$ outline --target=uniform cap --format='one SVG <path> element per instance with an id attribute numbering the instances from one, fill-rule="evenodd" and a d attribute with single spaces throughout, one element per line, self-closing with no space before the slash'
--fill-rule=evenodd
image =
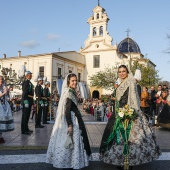
<path id="1" fill-rule="evenodd" d="M 44 85 L 50 84 L 50 82 L 48 81 L 44 83 L 46 84 Z"/>
<path id="2" fill-rule="evenodd" d="M 39 76 L 38 81 L 43 81 L 43 79 L 44 78 L 40 77 Z"/>
<path id="3" fill-rule="evenodd" d="M 25 72 L 25 76 L 29 74 L 33 74 L 31 73 L 33 72 L 27 71 Z"/>

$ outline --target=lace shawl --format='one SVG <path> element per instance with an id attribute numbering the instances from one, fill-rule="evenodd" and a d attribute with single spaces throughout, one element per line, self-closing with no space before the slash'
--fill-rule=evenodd
<path id="1" fill-rule="evenodd" d="M 65 78 L 63 83 L 62 88 L 61 96 L 59 101 L 58 108 L 56 113 L 56 117 L 52 132 L 51 137 L 52 138 L 54 138 L 54 142 L 55 144 L 55 139 L 57 139 L 53 136 L 58 136 L 58 131 L 61 127 L 63 130 L 63 131 L 67 131 L 67 127 L 68 128 L 65 116 L 66 105 L 66 101 L 68 101 L 65 99 L 70 98 L 77 106 L 77 99 L 75 95 L 71 92 L 70 93 L 70 88 L 68 88 L 67 84 L 67 80 L 69 73 Z M 54 145 L 53 147 L 55 147 Z"/>
<path id="2" fill-rule="evenodd" d="M 117 89 L 116 93 L 116 97 L 119 102 L 122 96 L 123 96 L 125 92 L 128 88 L 129 86 L 128 98 L 128 102 L 127 104 L 131 107 L 135 109 L 137 111 L 141 110 L 140 109 L 140 101 L 137 89 L 136 81 L 135 80 L 131 74 L 129 74 L 127 78 L 121 83 Z"/>

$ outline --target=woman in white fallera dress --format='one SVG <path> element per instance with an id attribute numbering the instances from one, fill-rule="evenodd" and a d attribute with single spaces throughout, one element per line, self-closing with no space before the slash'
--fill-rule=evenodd
<path id="1" fill-rule="evenodd" d="M 77 79 L 76 75 L 71 73 L 67 75 L 63 83 L 62 88 L 62 92 L 57 112 L 57 116 L 55 122 L 52 132 L 47 152 L 47 157 L 46 162 L 52 164 L 53 164 L 53 166 L 57 168 L 70 169 L 80 169 L 89 165 L 89 158 L 91 154 L 90 146 L 89 143 L 85 127 L 82 118 L 81 114 L 78 109 L 77 106 L 78 102 L 75 90 L 77 85 Z M 71 147 L 67 146 L 66 148 L 66 144 L 68 140 L 69 136 L 71 136 L 73 142 Z"/>
<path id="2" fill-rule="evenodd" d="M 6 86 L 4 84 L 3 76 L 0 76 L 0 144 L 5 143 L 5 141 L 2 136 L 2 132 L 5 132 L 14 130 L 14 127 L 13 118 L 10 106 L 7 100 L 7 91 L 8 91 Z"/>

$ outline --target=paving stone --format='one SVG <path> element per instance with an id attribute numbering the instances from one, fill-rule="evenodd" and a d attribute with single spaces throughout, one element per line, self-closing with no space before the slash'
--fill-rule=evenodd
<path id="1" fill-rule="evenodd" d="M 7 146 L 48 146 L 49 140 L 51 135 L 52 127 L 53 129 L 53 124 L 49 124 L 44 126 L 46 127 L 39 129 L 35 129 L 35 121 L 30 119 L 29 124 L 29 128 L 33 130 L 34 132 L 30 135 L 25 135 L 21 134 L 21 121 L 20 123 L 21 117 L 21 111 L 20 111 L 14 114 L 14 120 L 15 130 L 10 132 L 6 132 L 2 134 L 6 142 L 5 143 L 0 145 L 0 147 Z M 93 122 L 94 118 L 90 115 L 86 113 L 82 112 L 83 114 L 83 118 L 85 121 L 90 144 L 92 148 L 99 148 L 101 141 L 102 137 L 106 124 L 96 124 L 100 122 L 88 123 L 89 122 Z M 164 129 L 159 127 L 153 127 L 153 130 L 157 138 L 157 140 L 161 148 L 162 149 L 166 151 L 166 150 L 170 150 L 170 131 Z"/>

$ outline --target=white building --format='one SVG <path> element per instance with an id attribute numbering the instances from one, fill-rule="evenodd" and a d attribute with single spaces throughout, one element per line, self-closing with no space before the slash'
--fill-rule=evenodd
<path id="1" fill-rule="evenodd" d="M 112 92 L 102 89 L 98 89 L 95 87 L 90 87 L 89 84 L 90 84 L 89 77 L 93 75 L 97 72 L 104 69 L 106 67 L 111 67 L 122 64 L 127 64 L 130 59 L 134 60 L 138 59 L 138 61 L 145 64 L 148 63 L 155 68 L 155 64 L 150 61 L 151 60 L 146 60 L 144 56 L 141 52 L 139 47 L 137 43 L 127 36 L 125 39 L 118 44 L 112 44 L 112 38 L 109 34 L 107 27 L 109 20 L 109 18 L 104 8 L 98 5 L 93 10 L 93 14 L 87 21 L 90 27 L 90 32 L 87 39 L 85 40 L 85 44 L 84 48 L 81 48 L 79 52 L 71 51 L 42 54 L 31 55 L 25 56 L 21 56 L 20 50 L 17 57 L 9 57 L 7 58 L 4 54 L 4 58 L 0 60 L 0 71 L 3 67 L 12 68 L 17 73 L 21 65 L 25 65 L 27 70 L 29 70 L 34 73 L 33 76 L 33 80 L 36 73 L 39 72 L 42 77 L 46 76 L 51 83 L 51 91 L 56 90 L 56 82 L 58 78 L 62 77 L 64 78 L 68 73 L 72 72 L 78 75 L 78 80 L 86 85 L 89 97 L 99 97 L 103 94 L 111 93 Z"/>
<path id="2" fill-rule="evenodd" d="M 17 73 L 22 65 L 25 65 L 27 71 L 28 70 L 29 70 L 33 73 L 32 82 L 35 86 L 37 82 L 34 82 L 35 77 L 38 72 L 39 72 L 41 77 L 47 77 L 47 80 L 51 82 L 51 91 L 57 90 L 56 89 L 56 83 L 57 79 L 62 77 L 64 78 L 67 74 L 72 72 L 78 75 L 78 81 L 84 81 L 84 77 L 85 77 L 84 73 L 85 67 L 85 57 L 81 54 L 74 51 L 60 52 L 44 54 L 29 55 L 25 56 L 21 56 L 21 52 L 19 50 L 18 55 L 19 56 L 5 58 L 7 57 L 4 54 L 4 58 L 0 60 L 0 71 L 2 71 L 2 68 L 12 68 Z"/>

